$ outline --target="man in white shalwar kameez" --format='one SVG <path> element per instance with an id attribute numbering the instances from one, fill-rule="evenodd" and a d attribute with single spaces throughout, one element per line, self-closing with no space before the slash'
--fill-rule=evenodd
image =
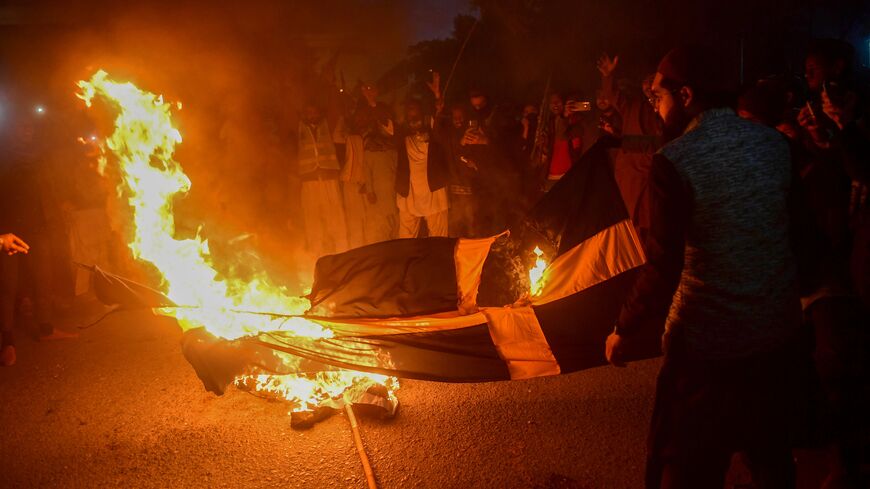
<path id="1" fill-rule="evenodd" d="M 411 101 L 407 103 L 406 114 L 407 127 L 400 138 L 396 187 L 397 193 L 397 206 L 399 210 L 399 238 L 411 238 L 420 236 L 421 224 L 425 221 L 429 236 L 448 236 L 448 201 L 446 185 L 448 180 L 448 171 L 444 148 L 440 141 L 433 138 L 431 129 L 424 121 L 420 102 Z"/>

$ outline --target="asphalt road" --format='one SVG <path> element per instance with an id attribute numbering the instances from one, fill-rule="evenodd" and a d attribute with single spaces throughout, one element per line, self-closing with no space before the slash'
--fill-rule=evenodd
<path id="1" fill-rule="evenodd" d="M 180 352 L 180 333 L 173 321 L 140 313 L 125 313 L 82 332 L 80 339 L 41 344 L 22 337 L 19 341 L 17 366 L 0 369 L 0 487 L 255 487 L 362 488 L 367 486 L 346 417 L 338 414 L 307 431 L 292 431 L 286 405 L 232 390 L 220 398 L 206 392 Z M 645 438 L 658 359 L 630 365 L 627 369 L 601 368 L 559 377 L 483 384 L 443 384 L 404 380 L 399 395 L 401 407 L 396 419 L 386 421 L 360 417 L 362 437 L 381 488 L 641 488 Z"/>

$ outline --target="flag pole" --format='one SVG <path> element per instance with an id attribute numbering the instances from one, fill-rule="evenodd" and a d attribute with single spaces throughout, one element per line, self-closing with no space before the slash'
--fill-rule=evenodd
<path id="1" fill-rule="evenodd" d="M 537 168 L 541 163 L 544 151 L 543 146 L 544 142 L 543 139 L 546 129 L 545 125 L 549 123 L 548 112 L 548 99 L 552 78 L 552 69 L 546 82 L 541 104 L 539 109 L 537 125 L 531 155 L 530 153 L 531 164 L 533 168 Z"/>
<path id="2" fill-rule="evenodd" d="M 356 448 L 359 456 L 362 463 L 368 486 L 369 489 L 378 489 L 374 474 L 364 447 L 360 434 L 357 421 L 351 403 L 345 403 L 345 411 L 350 424 Z"/>
<path id="3" fill-rule="evenodd" d="M 446 95 L 451 81 L 453 77 L 458 64 L 464 52 L 467 45 L 480 21 L 480 18 L 476 18 L 465 39 L 461 46 L 456 58 L 452 66 L 451 70 L 445 83 L 444 89 L 442 92 L 442 99 L 446 100 Z"/>

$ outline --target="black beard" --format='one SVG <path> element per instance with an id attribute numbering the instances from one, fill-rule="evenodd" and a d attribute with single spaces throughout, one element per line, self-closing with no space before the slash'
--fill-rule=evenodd
<path id="1" fill-rule="evenodd" d="M 665 143 L 669 142 L 681 136 L 690 122 L 690 118 L 684 109 L 682 107 L 671 110 L 667 118 L 663 120 L 663 138 Z"/>
<path id="2" fill-rule="evenodd" d="M 423 126 L 423 121 L 421 120 L 413 120 L 408 122 L 408 124 L 409 128 L 415 132 L 422 132 Z"/>

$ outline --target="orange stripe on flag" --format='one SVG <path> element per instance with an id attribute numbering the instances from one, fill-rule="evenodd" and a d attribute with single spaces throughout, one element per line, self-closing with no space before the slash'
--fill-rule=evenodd
<path id="1" fill-rule="evenodd" d="M 548 266 L 543 275 L 543 286 L 540 293 L 532 297 L 532 305 L 542 305 L 568 296 L 598 284 L 645 263 L 646 258 L 632 223 L 626 219 L 603 230 L 559 256 Z"/>
<path id="2" fill-rule="evenodd" d="M 486 316 L 491 338 L 500 356 L 507 364 L 511 379 L 523 379 L 551 375 L 557 375 L 562 371 L 552 352 L 535 314 L 531 307 L 482 308 L 482 313 Z"/>
<path id="3" fill-rule="evenodd" d="M 472 314 L 478 311 L 477 299 L 481 278 L 482 269 L 493 242 L 500 237 L 510 233 L 506 231 L 498 235 L 481 239 L 458 239 L 454 251 L 454 257 L 456 273 L 458 302 L 457 307 L 460 314 Z"/>

